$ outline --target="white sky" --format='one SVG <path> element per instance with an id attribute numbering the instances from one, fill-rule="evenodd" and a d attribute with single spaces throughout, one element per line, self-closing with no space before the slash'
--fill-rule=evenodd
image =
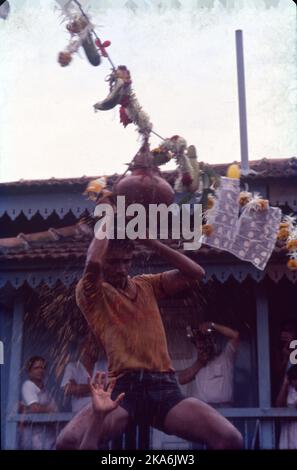
<path id="1" fill-rule="evenodd" d="M 181 0 L 182 6 L 180 12 L 169 7 L 160 13 L 155 6 L 156 1 L 137 2 L 144 6 L 136 15 L 121 6 L 125 1 L 109 1 L 89 0 L 88 4 L 99 37 L 113 41 L 109 51 L 114 63 L 127 65 L 132 75 L 134 89 L 140 102 L 154 124 L 154 129 L 165 138 L 178 133 L 197 146 L 200 160 L 210 163 L 240 160 L 235 47 L 235 29 L 243 29 L 244 35 L 250 159 L 293 156 L 296 152 L 296 9 L 292 0 L 281 0 L 278 7 L 265 10 L 261 0 L 237 0 L 237 9 L 225 10 L 218 4 L 210 11 L 197 9 L 195 0 Z M 122 172 L 139 147 L 138 136 L 133 124 L 124 129 L 119 122 L 118 109 L 94 114 L 92 105 L 107 96 L 108 86 L 103 80 L 110 70 L 107 60 L 98 67 L 92 67 L 84 57 L 84 51 L 75 56 L 69 67 L 61 68 L 56 60 L 58 52 L 64 49 L 68 41 L 68 34 L 60 20 L 53 0 L 10 0 L 11 14 L 7 21 L 0 20 L 0 181 L 57 177 L 74 177 Z M 158 145 L 159 140 L 154 137 L 151 144 Z"/>

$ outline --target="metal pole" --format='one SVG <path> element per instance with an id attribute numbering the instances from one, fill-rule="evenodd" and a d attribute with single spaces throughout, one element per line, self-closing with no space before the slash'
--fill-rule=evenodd
<path id="1" fill-rule="evenodd" d="M 235 30 L 236 40 L 236 47 L 237 69 L 238 96 L 239 112 L 240 135 L 241 155 L 241 173 L 244 175 L 250 173 L 249 165 L 248 148 L 247 125 L 246 101 L 245 86 L 244 60 L 243 49 L 243 35 L 242 30 Z"/>
<path id="2" fill-rule="evenodd" d="M 270 362 L 269 327 L 269 317 L 268 298 L 263 286 L 257 285 L 255 289 L 256 299 L 257 331 L 258 372 L 259 405 L 259 408 L 263 410 L 271 409 L 271 392 L 270 387 L 271 381 L 269 364 Z M 262 420 L 260 427 L 260 449 L 275 449 L 275 441 L 274 424 L 273 419 Z"/>

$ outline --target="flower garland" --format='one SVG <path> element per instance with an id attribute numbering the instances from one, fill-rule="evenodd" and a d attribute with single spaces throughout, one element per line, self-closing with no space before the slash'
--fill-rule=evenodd
<path id="1" fill-rule="evenodd" d="M 286 242 L 286 248 L 288 252 L 289 259 L 287 263 L 288 269 L 293 270 L 297 270 L 297 229 L 296 216 L 290 215 L 286 215 L 280 224 L 278 234 L 277 236 L 278 240 Z"/>
<path id="2" fill-rule="evenodd" d="M 57 0 L 60 5 L 61 14 L 63 18 L 63 22 L 67 21 L 66 28 L 70 34 L 70 38 L 69 42 L 64 51 L 60 52 L 58 55 L 58 61 L 62 67 L 68 66 L 72 59 L 72 55 L 78 51 L 84 42 L 93 30 L 94 26 L 91 22 L 88 16 L 79 12 L 72 3 L 71 1 L 66 2 Z"/>
<path id="3" fill-rule="evenodd" d="M 155 164 L 160 165 L 164 164 L 174 158 L 177 164 L 178 170 L 178 176 L 175 182 L 174 189 L 177 192 L 189 192 L 193 193 L 198 190 L 199 184 L 199 166 L 195 147 L 191 145 L 187 148 L 187 143 L 185 139 L 179 135 L 175 135 L 170 138 L 165 139 L 158 147 L 152 150 Z"/>
<path id="4" fill-rule="evenodd" d="M 102 101 L 97 102 L 94 106 L 95 111 L 100 110 L 108 110 L 113 108 L 117 105 L 120 105 L 120 121 L 124 127 L 131 123 L 135 124 L 144 141 L 148 140 L 152 127 L 149 117 L 141 107 L 131 86 L 132 82 L 130 72 L 125 65 L 119 65 L 116 70 L 112 71 L 108 79 L 110 87 L 110 91 L 107 97 Z"/>
<path id="5" fill-rule="evenodd" d="M 246 210 L 249 211 L 253 210 L 256 211 L 260 211 L 267 210 L 269 206 L 269 202 L 267 199 L 263 199 L 260 195 L 259 193 L 255 193 L 248 199 L 247 197 L 247 201 L 245 205 Z M 241 200 L 241 202 L 243 202 L 243 198 L 248 196 L 240 196 Z"/>
<path id="6" fill-rule="evenodd" d="M 151 133 L 155 133 L 150 119 L 141 106 L 132 88 L 132 82 L 129 69 L 124 65 L 115 67 L 105 49 L 111 44 L 109 40 L 102 42 L 95 33 L 93 24 L 77 0 L 56 0 L 60 5 L 64 19 L 67 23 L 66 27 L 70 35 L 70 40 L 64 51 L 59 53 L 58 60 L 61 66 L 66 67 L 71 62 L 73 54 L 79 52 L 80 46 L 84 48 L 89 60 L 92 65 L 99 65 L 102 56 L 107 58 L 111 64 L 112 69 L 108 78 L 109 86 L 109 94 L 104 100 L 97 102 L 94 106 L 95 111 L 111 109 L 118 105 L 120 106 L 120 121 L 125 128 L 131 123 L 135 124 L 143 140 L 147 144 Z M 154 164 L 159 166 L 165 164 L 173 158 L 177 163 L 178 175 L 173 188 L 177 192 L 187 192 L 192 194 L 198 191 L 201 183 L 203 189 L 200 201 L 206 210 L 206 222 L 203 227 L 203 236 L 210 239 L 217 230 L 209 215 L 214 211 L 218 203 L 218 196 L 214 194 L 215 183 L 217 179 L 214 174 L 210 174 L 208 168 L 199 166 L 195 146 L 188 146 L 185 138 L 175 135 L 164 140 L 158 147 L 152 150 Z M 296 218 L 291 216 L 285 216 L 279 227 L 277 239 L 286 242 L 286 248 L 290 258 L 287 265 L 289 269 L 297 270 L 297 233 Z M 247 191 L 239 192 L 239 207 L 246 218 L 260 218 L 267 211 L 273 215 L 274 208 L 270 208 L 268 200 L 263 198 L 258 194 L 252 194 Z M 95 201 L 101 193 L 106 191 L 106 178 L 102 177 L 89 183 L 85 193 Z M 240 167 L 235 163 L 228 167 L 227 176 L 230 181 L 240 178 Z M 96 38 L 93 44 L 92 35 Z M 275 213 L 275 221 L 279 215 Z"/>

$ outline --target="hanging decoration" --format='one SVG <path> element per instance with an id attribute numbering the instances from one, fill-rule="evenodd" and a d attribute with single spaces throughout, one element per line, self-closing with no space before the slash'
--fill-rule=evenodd
<path id="1" fill-rule="evenodd" d="M 62 0 L 56 0 L 59 4 L 63 23 L 67 21 L 66 28 L 70 35 L 69 41 L 64 51 L 61 51 L 58 55 L 58 61 L 62 67 L 68 66 L 72 60 L 72 56 L 80 50 L 80 48 L 83 48 L 87 57 L 89 62 L 94 66 L 98 66 L 101 61 L 100 53 L 95 44 L 93 39 L 94 33 L 94 26 L 89 17 L 82 9 L 80 4 L 75 0 L 68 1 Z M 108 40 L 108 44 L 106 43 L 105 47 L 111 43 Z"/>
<path id="2" fill-rule="evenodd" d="M 239 179 L 240 179 L 240 170 L 239 165 L 234 163 L 235 164 L 232 164 L 228 167 L 226 176 L 230 178 Z"/>
<path id="3" fill-rule="evenodd" d="M 287 263 L 287 267 L 291 270 L 297 270 L 297 227 L 296 216 L 291 215 L 287 215 L 283 217 L 281 224 L 280 222 L 278 233 L 277 236 L 278 240 L 285 242 L 285 246 L 288 252 L 289 259 Z"/>
<path id="4" fill-rule="evenodd" d="M 186 192 L 195 193 L 199 187 L 199 165 L 195 146 L 191 145 L 187 148 L 187 142 L 183 137 L 176 135 L 170 138 L 164 139 L 157 148 L 153 149 L 152 151 L 154 159 L 154 163 L 158 166 L 166 163 L 174 158 L 177 164 L 178 172 L 178 176 L 175 181 L 174 188 L 175 192 Z"/>
<path id="5" fill-rule="evenodd" d="M 95 32 L 93 24 L 77 0 L 58 0 L 70 39 L 69 44 L 58 56 L 59 64 L 64 67 L 70 64 L 73 54 L 83 48 L 90 63 L 95 66 L 99 65 L 103 57 L 111 64 L 111 72 L 107 79 L 109 86 L 109 92 L 105 99 L 94 104 L 94 111 L 105 111 L 119 106 L 120 121 L 125 128 L 132 123 L 136 126 L 142 141 L 140 149 L 128 167 L 132 175 L 122 175 L 114 184 L 112 190 L 115 194 L 123 194 L 131 201 L 136 202 L 140 201 L 146 204 L 160 200 L 168 204 L 173 200 L 173 190 L 162 177 L 157 167 L 165 164 L 174 158 L 177 165 L 177 177 L 174 183 L 174 191 L 190 200 L 194 196 L 196 202 L 202 204 L 204 213 L 203 240 L 207 245 L 230 252 L 242 260 L 249 261 L 262 271 L 265 267 L 277 240 L 285 241 L 289 256 L 288 267 L 297 270 L 297 229 L 292 217 L 285 217 L 281 223 L 281 209 L 270 206 L 268 200 L 247 191 L 240 192 L 240 166 L 235 162 L 227 168 L 227 176 L 220 179 L 211 167 L 198 162 L 196 148 L 192 145 L 188 146 L 186 140 L 178 134 L 165 139 L 155 132 L 149 117 L 142 108 L 132 88 L 132 81 L 130 72 L 126 65 L 115 66 L 106 50 L 111 44 L 109 40 L 102 41 Z M 84 194 L 95 201 L 107 190 L 107 177 L 102 177 L 90 182 Z M 161 138 L 159 146 L 151 151 L 149 145 L 151 132 Z"/>
<path id="6" fill-rule="evenodd" d="M 148 140 L 152 128 L 152 124 L 148 116 L 141 107 L 131 86 L 132 82 L 129 70 L 125 65 L 119 65 L 116 70 L 112 71 L 108 78 L 110 89 L 108 96 L 102 101 L 97 102 L 94 106 L 94 110 L 109 110 L 113 108 L 117 105 L 120 105 L 120 121 L 124 127 L 131 123 L 135 124 L 144 141 Z"/>
<path id="7" fill-rule="evenodd" d="M 84 193 L 83 194 L 89 199 L 95 201 L 97 201 L 98 197 L 100 196 L 107 186 L 107 176 L 103 176 L 89 182 Z"/>
<path id="8" fill-rule="evenodd" d="M 243 207 L 250 202 L 253 196 L 251 195 L 253 194 L 247 191 L 241 191 L 239 197 L 239 203 L 240 207 Z"/>
<path id="9" fill-rule="evenodd" d="M 207 211 L 207 224 L 211 226 L 212 230 L 210 234 L 204 230 L 204 241 L 207 245 L 227 251 L 233 254 L 244 261 L 248 261 L 261 270 L 265 268 L 273 250 L 277 239 L 277 233 L 281 218 L 281 209 L 274 207 L 270 207 L 268 200 L 261 198 L 259 194 L 252 195 L 249 193 L 240 193 L 240 187 L 238 178 L 232 178 L 222 177 L 213 207 Z"/>
<path id="10" fill-rule="evenodd" d="M 80 4 L 77 0 L 57 0 L 60 6 L 62 14 L 67 22 L 67 29 L 72 37 L 66 49 L 59 54 L 58 59 L 61 66 L 67 66 L 71 62 L 73 53 L 77 52 L 81 46 L 85 47 L 85 40 L 92 41 L 92 36 L 96 37 L 94 43 L 100 57 L 107 58 L 112 66 L 111 72 L 107 79 L 109 86 L 109 93 L 106 98 L 94 104 L 94 111 L 104 111 L 109 110 L 119 105 L 120 122 L 126 127 L 131 123 L 135 124 L 142 139 L 142 145 L 148 145 L 149 138 L 151 133 L 158 134 L 153 131 L 153 126 L 148 115 L 143 110 L 132 88 L 132 82 L 130 72 L 125 65 L 115 67 L 106 50 L 110 45 L 110 41 L 101 41 L 94 30 L 94 26 Z M 198 190 L 200 183 L 200 176 L 207 178 L 207 172 L 200 171 L 195 147 L 192 145 L 187 148 L 187 143 L 183 137 L 176 135 L 167 139 L 162 139 L 160 146 L 152 151 L 154 165 L 158 166 L 167 163 L 172 157 L 176 161 L 178 173 L 174 188 L 176 192 L 193 194 Z M 207 200 L 210 184 L 204 184 L 203 188 L 208 192 L 203 192 L 203 205 Z"/>

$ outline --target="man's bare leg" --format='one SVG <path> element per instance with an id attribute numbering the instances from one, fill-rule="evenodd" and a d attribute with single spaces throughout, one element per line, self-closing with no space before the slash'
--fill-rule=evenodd
<path id="1" fill-rule="evenodd" d="M 119 406 L 124 394 L 119 395 L 114 402 L 110 398 L 115 382 L 110 383 L 106 391 L 104 388 L 105 374 L 96 374 L 95 382 L 90 384 L 92 399 L 92 403 L 83 408 L 66 426 L 57 437 L 56 449 L 97 449 L 99 442 L 110 440 L 124 432 L 127 425 L 129 416 L 126 410 Z"/>
<path id="2" fill-rule="evenodd" d="M 211 449 L 241 449 L 243 444 L 242 437 L 238 430 L 225 418 L 213 408 L 200 400 L 193 398 L 187 398 L 179 403 L 169 411 L 165 419 L 163 429 L 165 433 L 176 435 L 184 439 L 192 441 L 204 441 Z"/>

